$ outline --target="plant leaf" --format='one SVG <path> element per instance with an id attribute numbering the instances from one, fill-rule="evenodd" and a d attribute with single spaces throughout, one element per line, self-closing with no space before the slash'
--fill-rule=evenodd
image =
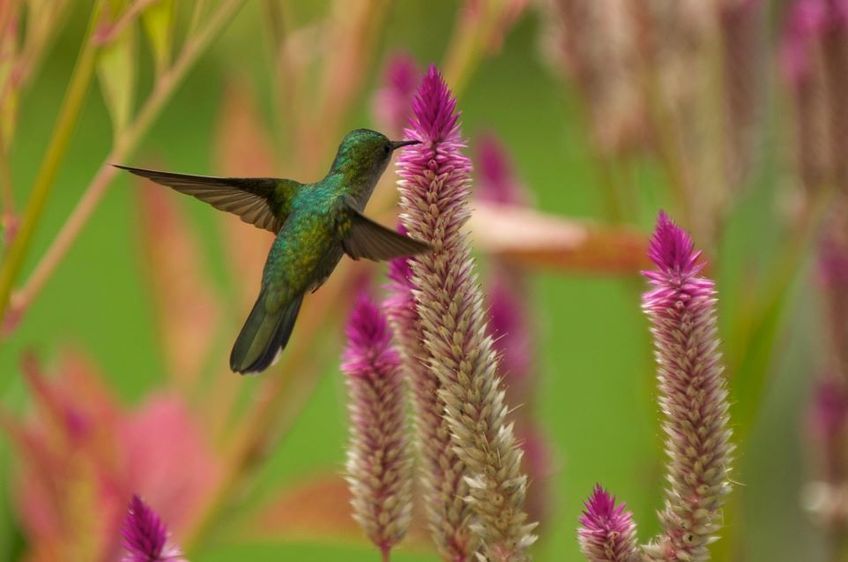
<path id="1" fill-rule="evenodd" d="M 366 543 L 366 536 L 351 516 L 350 495 L 347 484 L 340 474 L 323 474 L 281 490 L 277 497 L 250 516 L 243 526 L 237 531 L 239 538 L 266 541 L 329 541 Z M 410 530 L 400 545 L 421 549 L 428 548 L 429 536 L 416 511 Z"/>
<path id="2" fill-rule="evenodd" d="M 14 70 L 17 60 L 18 22 L 12 14 L 4 24 L 2 9 L 0 7 L 0 26 L 6 26 L 0 28 L 0 151 L 11 144 L 17 118 L 18 92 L 14 82 Z"/>
<path id="3" fill-rule="evenodd" d="M 174 0 L 157 0 L 147 7 L 142 14 L 142 21 L 146 35 L 151 47 L 155 63 L 156 75 L 160 76 L 169 66 L 173 42 Z"/>
<path id="4" fill-rule="evenodd" d="M 216 161 L 220 163 L 220 174 L 227 176 L 275 176 L 274 153 L 271 142 L 264 128 L 251 91 L 241 82 L 233 81 L 227 87 L 216 133 Z M 253 304 L 268 250 L 273 240 L 267 233 L 244 225 L 239 219 L 225 213 L 216 213 L 222 227 L 225 247 L 228 254 L 228 263 L 233 264 L 234 281 L 238 285 L 241 308 L 248 311 Z"/>
<path id="5" fill-rule="evenodd" d="M 124 130 L 129 121 L 133 108 L 136 80 L 136 36 L 135 21 L 130 19 L 117 35 L 101 46 L 97 63 L 97 72 L 103 96 L 113 124 L 113 128 L 116 136 Z M 109 21 L 104 21 L 101 26 L 111 26 L 118 20 L 121 10 L 114 9 L 115 3 L 111 3 L 112 10 L 104 10 L 105 18 Z"/>
<path id="6" fill-rule="evenodd" d="M 209 283 L 204 267 L 200 245 L 195 234 L 173 195 L 163 188 L 145 182 L 138 189 L 142 247 L 152 291 L 158 329 L 164 351 L 168 373 L 181 385 L 190 386 L 196 382 L 215 342 L 215 334 L 221 315 L 218 303 L 220 299 Z"/>

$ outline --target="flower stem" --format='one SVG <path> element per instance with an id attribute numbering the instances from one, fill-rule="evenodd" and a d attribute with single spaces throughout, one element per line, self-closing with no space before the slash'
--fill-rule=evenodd
<path id="1" fill-rule="evenodd" d="M 188 41 L 172 67 L 161 76 L 133 123 L 115 140 L 113 148 L 105 159 L 74 209 L 22 288 L 13 295 L 10 313 L 12 317 L 22 314 L 38 294 L 64 257 L 97 206 L 116 173 L 116 169 L 110 165 L 114 162 L 124 160 L 147 131 L 188 71 L 222 29 L 232 18 L 245 0 L 228 0 L 211 16 L 208 24 Z M 17 263 L 17 268 L 0 278 L 0 319 L 2 315 L 11 287 L 20 267 Z M 22 226 L 19 238 L 24 235 Z M 48 181 L 52 185 L 53 176 Z"/>
<path id="2" fill-rule="evenodd" d="M 92 11 L 89 22 L 53 134 L 37 176 L 18 231 L 10 246 L 0 269 L 0 319 L 4 318 L 13 284 L 21 269 L 35 231 L 44 209 L 60 164 L 66 152 L 94 73 L 96 53 L 97 49 L 91 41 L 99 10 L 96 6 Z"/>

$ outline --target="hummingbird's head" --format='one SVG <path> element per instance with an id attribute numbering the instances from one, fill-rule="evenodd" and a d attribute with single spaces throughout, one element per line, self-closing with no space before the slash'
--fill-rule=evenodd
<path id="1" fill-rule="evenodd" d="M 347 134 L 343 139 L 339 147 L 337 155 L 333 164 L 333 169 L 337 171 L 353 171 L 359 174 L 373 175 L 378 178 L 388 165 L 393 151 L 401 147 L 419 143 L 419 141 L 412 140 L 392 141 L 379 132 L 367 129 L 355 129 Z"/>

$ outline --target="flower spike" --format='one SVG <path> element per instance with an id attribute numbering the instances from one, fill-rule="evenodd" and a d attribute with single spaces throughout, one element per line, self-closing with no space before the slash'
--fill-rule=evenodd
<path id="1" fill-rule="evenodd" d="M 615 498 L 600 486 L 596 484 L 592 494 L 586 502 L 580 521 L 578 536 L 581 551 L 590 562 L 631 562 L 639 559 L 636 537 L 636 527 L 631 514 L 624 504 L 616 505 Z"/>
<path id="2" fill-rule="evenodd" d="M 684 560 L 696 562 L 709 559 L 708 545 L 713 542 L 721 521 L 721 506 L 730 489 L 729 477 L 732 449 L 728 412 L 729 406 L 716 326 L 716 295 L 713 281 L 698 274 L 704 266 L 690 236 L 661 212 L 648 252 L 657 268 L 644 273 L 652 287 L 643 297 L 643 309 L 650 320 L 658 368 L 659 400 L 664 419 L 665 449 L 668 455 L 666 501 L 661 516 L 664 532 L 658 540 L 644 549 L 649 560 Z"/>
<path id="3" fill-rule="evenodd" d="M 481 542 L 482 555 L 492 561 L 517 561 L 526 559 L 526 549 L 535 539 L 524 509 L 527 481 L 520 468 L 521 454 L 509 422 L 501 381 L 497 373 L 497 358 L 487 328 L 483 299 L 466 235 L 461 230 L 470 213 L 468 202 L 471 165 L 463 150 L 465 143 L 460 134 L 456 101 L 436 68 L 430 67 L 413 101 L 413 116 L 405 136 L 422 142 L 407 149 L 398 161 L 401 221 L 412 236 L 432 242 L 433 251 L 410 259 L 412 292 L 415 302 L 424 365 L 438 381 L 438 394 L 455 452 L 464 465 L 465 480 L 469 487 L 468 501 L 475 516 L 471 529 Z"/>
<path id="4" fill-rule="evenodd" d="M 342 370 L 346 374 L 350 398 L 351 435 L 347 464 L 347 477 L 352 497 L 353 516 L 387 560 L 392 547 L 405 536 L 411 519 L 412 459 L 406 436 L 404 389 L 399 356 L 391 346 L 391 333 L 385 316 L 364 291 L 355 302 L 346 330 L 348 343 L 343 355 Z"/>
<path id="5" fill-rule="evenodd" d="M 155 512 L 135 494 L 130 502 L 128 512 L 122 527 L 123 543 L 125 553 L 122 562 L 186 562 L 177 546 L 169 544 L 167 527 Z"/>

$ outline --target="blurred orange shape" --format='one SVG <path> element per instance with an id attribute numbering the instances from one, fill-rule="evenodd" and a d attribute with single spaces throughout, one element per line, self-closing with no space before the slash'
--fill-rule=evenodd
<path id="1" fill-rule="evenodd" d="M 220 298 L 213 289 L 204 270 L 202 252 L 195 233 L 177 202 L 177 197 L 164 188 L 149 182 L 141 182 L 138 192 L 141 230 L 141 241 L 146 268 L 152 289 L 157 329 L 164 353 L 168 372 L 182 389 L 189 388 L 195 383 L 208 356 L 221 316 L 218 304 Z"/>
<path id="2" fill-rule="evenodd" d="M 274 153 L 271 142 L 264 128 L 252 94 L 243 83 L 233 81 L 228 85 L 217 128 L 216 139 L 216 161 L 220 163 L 220 173 L 229 176 L 275 176 Z M 232 264 L 233 278 L 238 288 L 241 309 L 249 310 L 257 296 L 264 262 L 273 239 L 267 232 L 246 225 L 235 216 L 225 213 L 215 213 L 220 220 L 228 262 Z"/>
<path id="3" fill-rule="evenodd" d="M 474 243 L 480 250 L 514 264 L 519 265 L 590 274 L 633 275 L 649 266 L 646 256 L 647 246 L 647 236 L 637 230 L 621 226 L 604 226 L 548 214 L 524 207 L 493 205 L 477 200 L 468 224 Z"/>
<path id="4" fill-rule="evenodd" d="M 347 484 L 340 474 L 322 474 L 280 490 L 276 498 L 252 515 L 242 528 L 240 536 L 247 539 L 267 541 L 314 541 L 359 542 L 367 545 L 367 539 L 358 524 L 352 519 L 350 502 L 351 496 Z M 410 546 L 417 549 L 429 548 L 429 536 L 419 517 L 414 517 L 407 537 L 400 544 L 401 549 Z"/>

